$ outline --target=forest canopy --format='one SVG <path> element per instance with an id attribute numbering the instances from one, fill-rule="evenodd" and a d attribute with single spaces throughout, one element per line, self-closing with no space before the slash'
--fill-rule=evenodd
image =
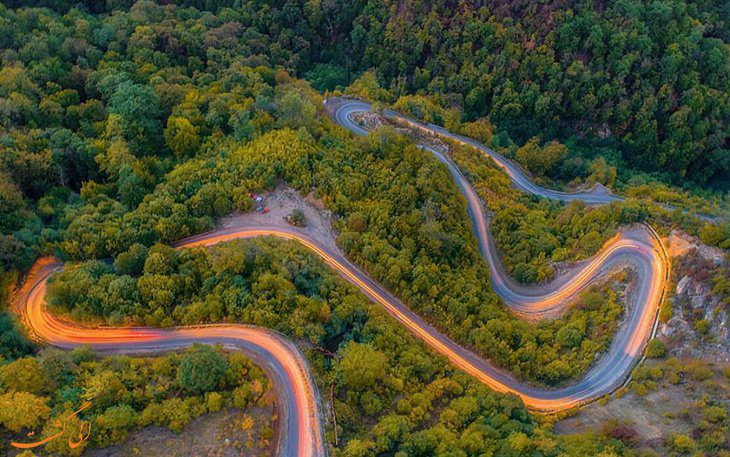
<path id="1" fill-rule="evenodd" d="M 0 173 L 6 178 L 1 189 L 5 214 L 0 242 L 3 269 L 26 269 L 38 253 L 54 253 L 71 260 L 115 259 L 116 274 L 144 277 L 158 289 L 168 271 L 160 265 L 148 271 L 146 259 L 160 257 L 153 246 L 212 229 L 218 217 L 253 205 L 248 193 L 265 190 L 282 181 L 305 193 L 313 191 L 335 215 L 343 252 L 430 321 L 522 377 L 548 383 L 561 383 L 585 370 L 596 351 L 606 347 L 615 318 L 610 300 L 570 316 L 583 329 L 585 341 L 577 348 L 560 345 L 549 328 L 539 328 L 512 320 L 482 279 L 487 276 L 485 264 L 480 261 L 460 197 L 446 170 L 404 138 L 387 129 L 365 140 L 354 140 L 323 113 L 321 95 L 291 74 L 307 70 L 323 54 L 291 48 L 293 44 L 324 44 L 328 40 L 298 41 L 313 25 L 295 20 L 298 3 L 272 4 L 272 12 L 263 14 L 264 4 L 252 3 L 243 8 L 207 7 L 211 11 L 139 1 L 126 10 L 94 14 L 81 8 L 41 8 L 1 9 L 5 26 L 0 108 L 5 109 Z M 495 190 L 495 231 L 504 249 L 506 267 L 522 282 L 544 281 L 554 274 L 547 262 L 585 258 L 609 236 L 617 224 L 644 220 L 643 210 L 620 204 L 589 212 L 578 206 L 565 209 L 514 198 L 514 191 L 502 182 Z M 156 308 L 148 314 L 149 324 L 168 325 L 174 321 L 165 298 L 150 295 L 127 306 L 123 300 L 106 310 L 102 300 L 87 312 L 119 321 L 140 316 L 137 304 Z M 396 93 L 378 83 L 376 72 L 366 72 L 347 91 L 385 99 Z M 516 151 L 529 161 L 547 150 L 562 158 L 566 148 L 559 143 L 527 141 Z M 404 108 L 424 106 L 438 113 L 423 97 L 401 98 Z M 572 220 L 573 231 L 549 224 L 559 213 Z M 722 245 L 729 236 L 722 230 L 702 232 Z M 478 132 L 493 124 L 483 120 L 462 125 Z M 534 346 L 550 347 L 539 361 L 534 357 Z M 129 289 L 129 279 L 114 283 L 121 293 Z M 553 164 L 537 162 L 535 171 L 553 169 Z M 65 297 L 69 309 L 85 301 Z M 98 265 L 90 277 L 98 278 L 105 267 Z M 335 5 L 319 4 L 305 7 L 314 10 Z"/>
<path id="2" fill-rule="evenodd" d="M 174 64 L 217 61 L 223 56 L 246 55 L 260 64 L 280 65 L 295 75 L 308 78 L 318 90 L 341 88 L 372 68 L 385 90 L 380 95 L 387 101 L 415 93 L 432 96 L 444 105 L 458 108 L 466 121 L 486 117 L 520 144 L 538 135 L 544 141 L 572 138 L 587 146 L 606 146 L 620 156 L 623 165 L 658 173 L 678 185 L 685 181 L 727 188 L 730 169 L 730 79 L 728 69 L 730 62 L 730 16 L 726 2 L 673 0 L 600 2 L 569 0 L 503 2 L 498 0 L 430 1 L 413 0 L 401 1 L 322 2 L 295 0 L 267 2 L 232 0 L 207 1 L 181 0 L 160 8 L 144 1 L 117 0 L 104 2 L 34 1 L 36 5 L 83 17 L 83 10 L 108 16 L 93 36 L 59 37 L 62 55 L 72 57 L 90 47 L 97 56 L 110 49 L 157 65 L 172 58 Z M 21 58 L 25 63 L 55 49 L 37 37 L 25 43 Z M 203 30 L 167 25 L 160 27 L 146 23 L 172 17 L 188 22 L 203 18 Z M 5 41 L 11 43 L 23 34 L 6 25 Z M 140 19 L 146 19 L 144 27 L 129 33 Z M 118 41 L 121 26 L 129 40 Z M 11 8 L 28 2 L 5 2 Z M 122 13 L 132 9 L 131 21 Z M 202 40 L 196 34 L 207 30 Z"/>
<path id="3" fill-rule="evenodd" d="M 300 246 L 264 239 L 235 242 L 209 250 L 172 250 L 173 241 L 212 229 L 221 216 L 253 208 L 252 194 L 282 183 L 320 199 L 332 213 L 342 251 L 432 324 L 520 378 L 549 386 L 563 384 L 583 373 L 610 342 L 622 312 L 617 292 L 608 286 L 587 290 L 573 310 L 558 320 L 533 325 L 512 317 L 487 285 L 488 269 L 479 256 L 462 198 L 444 166 L 389 127 L 367 138 L 354 138 L 329 120 L 323 108 L 323 90 L 344 90 L 444 125 L 454 121 L 462 131 L 493 146 L 503 146 L 540 179 L 571 180 L 567 167 L 585 169 L 585 182 L 613 184 L 626 165 L 654 173 L 669 183 L 721 187 L 728 174 L 728 34 L 726 9 L 711 2 L 561 2 L 283 1 L 201 0 L 162 2 L 117 0 L 82 2 L 40 0 L 0 4 L 0 292 L 5 311 L 7 286 L 41 254 L 53 254 L 69 263 L 50 285 L 50 305 L 76 319 L 163 326 L 228 321 L 273 327 L 313 350 L 306 353 L 320 386 L 334 386 L 332 403 L 340 428 L 340 455 L 592 455 L 630 454 L 624 442 L 610 437 L 558 439 L 539 424 L 516 397 L 494 393 L 435 355 Z M 190 419 L 222 401 L 235 405 L 235 389 L 251 389 L 261 373 L 242 360 L 252 375 L 236 385 L 227 374 L 237 357 L 209 348 L 153 361 L 127 358 L 99 360 L 85 353 L 29 355 L 34 351 L 7 313 L 0 312 L 0 394 L 3 405 L 25 404 L 33 414 L 24 424 L 5 414 L 0 420 L 8 433 L 41 423 L 40 416 L 91 387 L 125 384 L 95 414 L 100 424 L 116 421 L 122 431 L 94 444 L 108 446 L 137 426 L 159 424 L 178 430 Z M 551 262 L 586 258 L 621 224 L 658 217 L 636 199 L 656 191 L 656 186 L 633 182 L 629 201 L 598 209 L 536 201 L 517 193 L 493 166 L 456 149 L 454 157 L 495 211 L 494 230 L 508 269 L 520 282 L 536 282 L 553 277 Z M 132 364 L 167 383 L 174 398 L 133 394 L 147 379 L 129 377 Z M 694 231 L 712 245 L 729 246 L 730 226 L 693 221 Z M 65 367 L 54 385 L 15 385 L 13 373 L 26 372 L 37 382 L 46 365 Z M 572 154 L 595 146 L 599 156 L 580 162 Z"/>

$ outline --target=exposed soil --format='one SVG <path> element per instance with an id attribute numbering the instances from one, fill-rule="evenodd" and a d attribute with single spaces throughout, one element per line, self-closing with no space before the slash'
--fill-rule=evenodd
<path id="1" fill-rule="evenodd" d="M 305 196 L 288 186 L 281 184 L 272 191 L 261 194 L 263 201 L 258 204 L 269 208 L 269 212 L 263 213 L 256 211 L 251 211 L 244 213 L 237 213 L 222 219 L 219 224 L 221 228 L 225 228 L 241 226 L 251 227 L 253 226 L 284 227 L 293 228 L 285 219 L 296 209 L 300 209 L 304 214 L 307 223 L 306 227 L 296 227 L 296 229 L 328 247 L 336 248 L 337 235 L 332 226 L 333 217 L 330 211 L 325 209 L 321 201 L 315 198 L 312 194 Z"/>
<path id="2" fill-rule="evenodd" d="M 702 244 L 697 238 L 690 236 L 680 231 L 673 230 L 670 234 L 666 241 L 670 257 L 674 258 L 682 256 L 694 249 L 705 259 L 714 263 L 720 263 L 723 259 L 725 252 L 720 249 Z"/>
<path id="3" fill-rule="evenodd" d="M 564 434 L 591 431 L 601 432 L 606 423 L 613 421 L 626 424 L 637 432 L 637 440 L 651 448 L 673 433 L 689 434 L 697 425 L 684 411 L 691 411 L 704 396 L 718 399 L 730 392 L 727 379 L 718 371 L 712 380 L 703 382 L 689 381 L 676 385 L 661 380 L 655 389 L 643 397 L 631 391 L 619 398 L 615 395 L 604 405 L 600 403 L 594 403 L 581 409 L 573 416 L 556 423 L 553 430 L 557 433 Z"/>
<path id="4" fill-rule="evenodd" d="M 686 433 L 689 426 L 682 424 L 674 424 L 672 420 L 666 417 L 665 413 L 675 412 L 688 407 L 693 402 L 685 393 L 681 386 L 671 386 L 652 392 L 643 397 L 631 392 L 620 398 L 613 398 L 604 405 L 596 403 L 584 407 L 574 416 L 563 420 L 555 424 L 554 431 L 560 434 L 577 433 L 591 430 L 600 432 L 605 424 L 611 420 L 617 420 L 621 422 L 629 417 L 632 427 L 638 432 L 638 438 L 642 441 L 651 441 L 661 438 L 670 431 Z"/>
<path id="5" fill-rule="evenodd" d="M 199 417 L 189 423 L 179 435 L 166 428 L 148 427 L 131 434 L 128 440 L 121 445 L 100 449 L 88 450 L 84 455 L 95 457 L 117 457 L 158 455 L 173 456 L 227 457 L 242 456 L 269 456 L 275 454 L 275 442 L 273 438 L 274 412 L 271 406 L 260 407 L 256 406 L 243 411 L 231 409 Z"/>

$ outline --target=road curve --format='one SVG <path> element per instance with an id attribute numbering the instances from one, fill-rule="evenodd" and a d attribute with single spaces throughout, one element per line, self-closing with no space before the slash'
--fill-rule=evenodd
<path id="1" fill-rule="evenodd" d="M 245 325 L 214 325 L 168 329 L 144 327 L 105 328 L 92 328 L 61 320 L 47 312 L 45 304 L 45 295 L 48 278 L 63 265 L 55 259 L 47 257 L 38 260 L 31 270 L 24 284 L 16 295 L 14 307 L 35 338 L 53 346 L 65 349 L 86 345 L 101 353 L 145 354 L 166 352 L 186 348 L 195 343 L 210 344 L 220 344 L 229 349 L 242 351 L 265 369 L 276 392 L 279 414 L 279 439 L 277 449 L 278 455 L 286 456 L 319 457 L 326 455 L 317 391 L 304 358 L 295 345 L 274 331 Z"/>
<path id="2" fill-rule="evenodd" d="M 515 187 L 527 193 L 537 195 L 545 198 L 567 202 L 575 200 L 579 200 L 589 204 L 606 204 L 615 201 L 624 201 L 623 197 L 604 192 L 596 188 L 587 191 L 569 192 L 563 192 L 545 188 L 535 184 L 522 169 L 519 165 L 508 159 L 499 153 L 473 139 L 453 133 L 439 126 L 420 122 L 389 109 L 385 109 L 382 113 L 387 118 L 414 128 L 431 135 L 440 136 L 477 149 L 490 157 L 508 176 Z M 351 120 L 354 113 L 370 112 L 372 108 L 370 104 L 361 101 L 345 99 L 347 100 L 335 100 L 341 103 L 337 108 L 333 117 L 338 124 L 359 135 L 366 135 L 368 131 Z"/>
<path id="3" fill-rule="evenodd" d="M 190 238 L 184 241 L 186 247 L 219 243 L 236 239 L 266 236 L 273 236 L 299 242 L 323 259 L 327 264 L 345 279 L 363 292 L 373 301 L 381 305 L 406 328 L 436 351 L 445 356 L 457 367 L 473 376 L 494 390 L 505 393 L 509 392 L 519 395 L 529 408 L 540 411 L 553 412 L 573 407 L 603 396 L 621 385 L 636 360 L 651 332 L 658 304 L 634 307 L 631 311 L 626 324 L 619 330 L 609 351 L 582 380 L 577 383 L 563 388 L 548 390 L 526 385 L 483 359 L 471 351 L 459 345 L 427 323 L 358 267 L 345 258 L 340 251 L 327 247 L 294 229 L 271 226 L 254 228 L 238 227 L 213 232 Z M 606 256 L 598 256 L 596 262 L 602 265 L 585 275 L 581 281 L 589 283 L 604 271 L 607 262 L 632 261 L 639 274 L 640 290 L 636 293 L 641 296 L 662 295 L 659 282 L 646 279 L 662 277 L 662 264 L 651 245 L 617 238 L 611 241 L 603 251 Z"/>
<path id="4" fill-rule="evenodd" d="M 418 146 L 429 151 L 447 166 L 467 202 L 467 209 L 481 254 L 487 260 L 493 289 L 518 316 L 533 320 L 555 316 L 564 310 L 576 294 L 608 271 L 621 266 L 629 266 L 637 272 L 638 284 L 633 307 L 629 307 L 625 321 L 617 333 L 608 351 L 580 381 L 568 387 L 555 390 L 541 390 L 522 385 L 507 375 L 495 375 L 489 370 L 484 370 L 487 377 L 474 375 L 497 390 L 508 390 L 520 395 L 530 408 L 542 410 L 557 410 L 584 403 L 610 392 L 622 384 L 641 355 L 644 345 L 653 333 L 657 314 L 667 280 L 669 260 L 658 236 L 649 228 L 632 228 L 624 230 L 607 242 L 598 254 L 586 261 L 572 274 L 562 276 L 545 285 L 525 286 L 517 284 L 506 273 L 488 230 L 488 219 L 474 188 L 451 161 L 438 151 L 420 143 Z M 491 157 L 508 175 L 516 187 L 528 193 L 562 201 L 580 200 L 592 205 L 621 201 L 622 197 L 595 190 L 571 193 L 554 191 L 535 185 L 518 166 L 494 151 L 471 139 L 453 134 L 440 127 L 420 123 L 390 110 L 385 110 L 385 117 L 435 135 L 442 136 L 475 147 Z M 366 135 L 368 131 L 353 121 L 352 114 L 371 111 L 371 105 L 357 100 L 330 99 L 325 103 L 335 107 L 330 112 L 335 122 L 359 135 Z M 493 379 L 507 388 L 503 389 L 492 384 Z M 459 366 L 472 374 L 471 370 Z"/>
<path id="5" fill-rule="evenodd" d="M 341 254 L 296 231 L 279 227 L 233 228 L 199 235 L 176 243 L 178 249 L 211 245 L 235 239 L 271 236 L 297 241 L 318 255 L 339 274 L 384 308 L 415 335 L 454 364 L 496 391 L 518 394 L 529 408 L 541 411 L 558 411 L 585 403 L 611 392 L 624 382 L 651 334 L 666 280 L 667 260 L 658 238 L 638 229 L 624 231 L 608 243 L 571 278 L 560 278 L 544 288 L 519 287 L 505 274 L 488 233 L 487 219 L 472 187 L 447 158 L 432 149 L 427 148 L 447 165 L 467 200 L 468 209 L 481 251 L 489 263 L 494 290 L 517 312 L 526 316 L 545 316 L 557 310 L 577 292 L 617 265 L 631 264 L 638 274 L 637 305 L 632 308 L 608 351 L 583 379 L 570 386 L 549 390 L 526 385 L 453 341 L 433 328 Z M 149 353 L 180 349 L 197 342 L 210 344 L 217 343 L 247 352 L 267 369 L 284 405 L 281 412 L 290 414 L 281 421 L 286 424 L 279 445 L 280 455 L 325 455 L 320 412 L 315 387 L 303 358 L 294 345 L 275 332 L 243 325 L 214 325 L 189 328 L 163 329 L 141 327 L 119 328 L 89 328 L 61 320 L 46 312 L 44 297 L 48 278 L 62 264 L 42 258 L 34 267 L 16 299 L 16 306 L 25 323 L 36 336 L 54 346 L 67 349 L 86 344 L 98 351 L 112 353 Z M 519 188 L 545 197 L 563 200 L 580 199 L 591 204 L 605 203 L 621 198 L 593 192 L 569 194 L 544 189 L 531 183 L 520 169 L 504 159 L 503 167 Z M 359 102 L 346 102 L 334 114 L 335 121 L 358 134 L 368 133 L 350 119 L 353 112 L 369 110 L 369 105 Z"/>
<path id="6" fill-rule="evenodd" d="M 359 268 L 346 259 L 339 250 L 330 249 L 292 228 L 271 227 L 239 227 L 216 231 L 186 239 L 178 244 L 177 248 L 203 246 L 208 246 L 237 239 L 270 236 L 296 241 L 305 246 L 320 257 L 341 276 L 362 291 L 372 300 L 382 306 L 411 332 L 439 353 L 445 356 L 457 367 L 473 376 L 496 391 L 514 393 L 520 396 L 528 407 L 541 411 L 557 411 L 572 407 L 597 398 L 615 389 L 624 379 L 627 370 L 615 369 L 626 366 L 638 356 L 651 328 L 654 316 L 645 308 L 636 307 L 629 324 L 621 330 L 615 339 L 622 343 L 615 343 L 609 352 L 583 380 L 576 384 L 561 389 L 545 390 L 525 385 L 470 351 L 460 346 L 428 324 Z M 651 272 L 651 255 L 642 257 Z M 164 332 L 156 329 L 133 329 L 133 331 Z M 43 321 L 43 315 L 31 320 Z M 117 329 L 124 332 L 130 329 Z M 617 250 L 625 249 L 622 245 Z"/>
<path id="7" fill-rule="evenodd" d="M 651 329 L 654 316 L 647 307 L 636 307 L 628 324 L 621 329 L 608 353 L 580 382 L 564 388 L 547 390 L 525 385 L 436 330 L 336 250 L 330 249 L 292 228 L 271 227 L 232 228 L 199 235 L 177 243 L 177 249 L 212 245 L 237 239 L 271 236 L 299 242 L 320 257 L 341 276 L 379 304 L 410 331 L 439 353 L 445 356 L 456 366 L 498 392 L 517 394 L 533 410 L 551 412 L 570 408 L 592 400 L 612 391 L 623 382 L 631 363 L 638 357 Z M 220 342 L 254 352 L 263 352 L 265 359 L 286 360 L 290 358 L 268 347 L 270 340 L 276 340 L 277 344 L 294 348 L 281 337 L 265 330 L 237 325 L 225 325 L 167 330 L 151 328 L 114 328 L 92 329 L 61 321 L 45 312 L 44 297 L 47 278 L 60 264 L 40 268 L 39 274 L 29 274 L 27 292 L 18 294 L 21 298 L 19 306 L 30 329 L 50 344 L 65 348 L 86 344 L 103 351 L 130 352 L 156 351 L 181 348 L 197 341 L 207 343 Z M 288 421 L 288 435 L 299 437 L 300 455 L 311 455 L 303 443 L 320 443 L 321 434 L 308 432 L 308 427 L 318 426 L 317 413 L 306 415 L 304 410 L 317 411 L 312 385 L 305 386 L 308 377 L 301 361 L 288 373 L 297 372 L 298 376 L 274 374 L 283 381 L 288 406 L 298 413 L 299 421 Z M 623 249 L 638 249 L 646 254 L 637 262 L 656 275 L 661 267 L 646 249 L 618 245 L 608 256 L 618 256 Z M 279 365 L 293 366 L 286 362 Z M 586 279 L 589 283 L 594 276 Z M 602 270 L 596 269 L 594 275 Z"/>

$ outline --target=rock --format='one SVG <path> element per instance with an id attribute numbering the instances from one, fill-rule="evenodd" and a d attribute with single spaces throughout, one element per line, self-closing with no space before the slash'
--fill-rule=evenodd
<path id="1" fill-rule="evenodd" d="M 605 195 L 612 194 L 612 191 L 607 187 L 599 182 L 595 183 L 592 189 L 592 191 L 597 194 L 601 194 Z"/>
<path id="2" fill-rule="evenodd" d="M 702 308 L 708 305 L 708 301 L 705 298 L 705 294 L 694 294 L 691 298 L 690 302 L 693 309 L 697 309 Z M 707 306 L 706 313 L 712 313 L 712 306 Z"/>
<path id="3" fill-rule="evenodd" d="M 683 295 L 686 290 L 691 280 L 690 276 L 685 275 L 680 281 L 678 281 L 676 288 L 676 295 Z"/>
<path id="4" fill-rule="evenodd" d="M 365 112 L 363 113 L 355 113 L 352 118 L 363 124 L 367 130 L 374 130 L 385 124 L 384 119 L 380 115 L 376 113 Z"/>
<path id="5" fill-rule="evenodd" d="M 660 335 L 668 337 L 681 338 L 686 335 L 690 334 L 692 331 L 691 327 L 688 322 L 679 316 L 675 316 L 670 319 L 667 323 L 660 326 Z"/>
<path id="6" fill-rule="evenodd" d="M 701 359 L 717 363 L 727 363 L 730 359 L 730 331 L 728 327 L 728 313 L 722 297 L 713 291 L 715 277 L 722 272 L 716 268 L 726 262 L 725 251 L 702 244 L 699 239 L 675 230 L 667 237 L 670 256 L 675 258 L 677 284 L 673 296 L 669 297 L 672 304 L 673 317 L 665 324 L 660 325 L 659 333 L 666 341 L 670 354 L 678 357 L 682 356 Z M 708 323 L 696 328 L 698 320 L 704 320 Z"/>

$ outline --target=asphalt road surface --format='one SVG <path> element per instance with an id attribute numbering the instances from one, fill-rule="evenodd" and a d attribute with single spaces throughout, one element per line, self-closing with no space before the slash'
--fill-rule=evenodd
<path id="1" fill-rule="evenodd" d="M 554 390 L 540 389 L 525 385 L 461 348 L 449 343 L 456 355 L 463 354 L 466 359 L 473 362 L 473 366 L 464 366 L 448 351 L 443 351 L 435 343 L 430 345 L 450 358 L 461 368 L 477 377 L 495 390 L 512 392 L 522 397 L 528 406 L 536 410 L 556 411 L 591 401 L 616 389 L 627 379 L 634 365 L 641 356 L 645 344 L 653 333 L 658 310 L 667 279 L 668 260 L 660 239 L 651 228 L 642 226 L 625 229 L 606 243 L 599 253 L 581 265 L 578 269 L 547 284 L 538 286 L 520 286 L 506 274 L 488 229 L 488 219 L 474 189 L 453 163 L 437 150 L 421 144 L 421 148 L 428 150 L 446 165 L 467 201 L 467 209 L 481 253 L 489 265 L 492 288 L 517 315 L 534 320 L 555 316 L 562 312 L 575 295 L 610 270 L 624 266 L 633 268 L 638 276 L 638 289 L 634 295 L 635 305 L 629 308 L 625 321 L 616 335 L 608 351 L 581 380 L 570 386 Z M 546 189 L 534 184 L 520 167 L 498 153 L 471 139 L 456 135 L 440 127 L 421 123 L 386 109 L 384 115 L 388 118 L 421 130 L 431 135 L 442 136 L 474 147 L 486 154 L 508 175 L 516 187 L 528 193 L 562 201 L 580 200 L 591 205 L 605 204 L 623 199 L 618 196 L 595 189 L 585 192 L 566 193 Z M 371 106 L 363 101 L 330 98 L 326 103 L 335 107 L 331 112 L 335 122 L 360 136 L 369 132 L 354 120 L 353 114 L 371 111 Z"/>
<path id="2" fill-rule="evenodd" d="M 611 392 L 625 381 L 652 333 L 667 274 L 667 259 L 659 238 L 649 229 L 634 228 L 622 231 L 576 271 L 547 285 L 528 287 L 518 285 L 506 275 L 489 235 L 487 218 L 473 188 L 453 164 L 439 152 L 422 145 L 447 166 L 467 200 L 469 214 L 481 253 L 489 265 L 493 288 L 516 313 L 527 318 L 539 319 L 559 313 L 575 294 L 615 267 L 629 265 L 639 274 L 636 301 L 608 351 L 582 379 L 572 385 L 556 389 L 542 389 L 524 384 L 434 329 L 359 268 L 347 260 L 338 249 L 327 247 L 293 228 L 271 227 L 233 227 L 199 235 L 176 243 L 176 249 L 206 246 L 241 238 L 273 236 L 299 242 L 323 259 L 331 268 L 381 306 L 416 336 L 461 369 L 495 390 L 519 395 L 528 407 L 540 411 L 553 412 L 583 404 Z M 50 345 L 68 349 L 85 344 L 103 353 L 156 353 L 184 348 L 194 343 L 221 344 L 228 348 L 244 351 L 267 370 L 277 392 L 281 413 L 278 450 L 281 455 L 317 456 L 326 454 L 323 438 L 322 417 L 318 394 L 303 356 L 290 341 L 273 331 L 244 325 L 215 325 L 169 329 L 141 327 L 123 328 L 91 328 L 58 319 L 46 311 L 45 294 L 47 279 L 62 265 L 54 259 L 44 258 L 36 263 L 16 298 L 15 307 L 33 334 Z M 515 186 L 527 192 L 564 201 L 579 199 L 591 204 L 604 204 L 621 198 L 601 192 L 565 193 L 550 190 L 534 185 L 519 167 L 479 143 L 430 126 L 419 125 L 430 132 L 473 145 L 491 156 L 513 180 Z M 364 135 L 368 132 L 352 120 L 352 114 L 370 110 L 370 105 L 357 101 L 338 101 L 333 119 L 356 134 Z M 389 117 L 401 116 L 390 111 Z"/>
<path id="3" fill-rule="evenodd" d="M 208 344 L 220 344 L 228 349 L 243 351 L 266 371 L 276 393 L 279 415 L 278 454 L 284 456 L 322 456 L 326 454 L 324 444 L 322 423 L 317 391 L 304 357 L 290 341 L 274 331 L 245 325 L 213 325 L 172 329 L 162 329 L 146 327 L 103 328 L 91 328 L 61 320 L 46 311 L 45 296 L 47 282 L 52 273 L 62 267 L 62 263 L 47 257 L 37 261 L 16 297 L 15 307 L 34 337 L 56 347 L 70 349 L 82 345 L 89 346 L 98 352 L 109 354 L 152 354 L 183 349 L 195 343 Z M 206 243 L 197 239 L 197 245 Z"/>

